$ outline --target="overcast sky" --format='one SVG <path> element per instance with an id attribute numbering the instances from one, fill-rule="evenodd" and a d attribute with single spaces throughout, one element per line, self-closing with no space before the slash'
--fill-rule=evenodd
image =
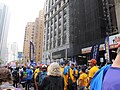
<path id="1" fill-rule="evenodd" d="M 29 22 L 34 22 L 35 20 L 35 18 L 37 18 L 39 14 L 39 10 L 43 9 L 45 0 L 0 0 L 0 4 L 1 2 L 5 4 L 9 7 L 10 15 L 10 22 L 9 26 L 8 39 L 8 43 L 10 44 L 14 42 L 17 42 L 18 44 L 18 50 L 21 51 L 23 50 L 23 43 L 24 39 L 25 27 L 28 21 Z"/>

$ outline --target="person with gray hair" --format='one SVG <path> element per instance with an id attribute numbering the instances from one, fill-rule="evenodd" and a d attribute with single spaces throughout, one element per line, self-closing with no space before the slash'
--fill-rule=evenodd
<path id="1" fill-rule="evenodd" d="M 12 84 L 13 84 L 10 71 L 6 68 L 0 68 L 0 90 L 15 90 L 15 89 Z"/>
<path id="2" fill-rule="evenodd" d="M 40 86 L 39 90 L 64 90 L 64 80 L 62 76 L 60 75 L 62 75 L 59 64 L 55 62 L 53 62 L 53 64 L 52 62 L 48 68 L 48 74 L 47 72 L 48 76 L 45 77 L 42 82 Z"/>

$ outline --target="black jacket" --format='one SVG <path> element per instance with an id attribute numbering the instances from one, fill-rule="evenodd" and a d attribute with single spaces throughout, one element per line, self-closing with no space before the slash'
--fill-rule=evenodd
<path id="1" fill-rule="evenodd" d="M 59 77 L 57 76 L 48 76 L 44 78 L 39 88 L 39 90 L 64 90 L 64 78 L 60 76 Z"/>

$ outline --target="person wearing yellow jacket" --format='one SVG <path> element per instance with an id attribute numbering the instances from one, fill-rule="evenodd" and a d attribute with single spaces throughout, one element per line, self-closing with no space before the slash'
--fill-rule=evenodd
<path id="1" fill-rule="evenodd" d="M 63 73 L 65 72 L 65 63 L 63 62 L 61 62 L 60 65 L 61 68 L 60 69 L 62 73 L 62 77 L 64 78 L 64 90 L 67 90 L 68 82 L 68 74 Z"/>
<path id="2" fill-rule="evenodd" d="M 77 90 L 77 81 L 78 75 L 78 71 L 75 67 L 75 64 L 71 64 L 71 66 L 68 72 L 68 78 L 69 78 L 68 82 L 69 86 L 68 84 L 68 90 Z"/>
<path id="3" fill-rule="evenodd" d="M 42 64 L 39 66 L 38 66 L 34 72 L 34 81 L 35 85 L 34 89 L 37 90 L 38 90 L 38 86 L 37 88 L 38 84 L 37 86 L 38 83 L 37 76 L 40 71 L 41 73 Z"/>

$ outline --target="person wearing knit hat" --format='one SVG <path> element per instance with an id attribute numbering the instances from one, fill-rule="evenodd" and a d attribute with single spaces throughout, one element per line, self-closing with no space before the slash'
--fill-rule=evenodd
<path id="1" fill-rule="evenodd" d="M 6 68 L 0 68 L 0 90 L 15 90 L 15 89 L 12 84 L 13 84 L 12 81 L 11 75 L 9 70 Z"/>

